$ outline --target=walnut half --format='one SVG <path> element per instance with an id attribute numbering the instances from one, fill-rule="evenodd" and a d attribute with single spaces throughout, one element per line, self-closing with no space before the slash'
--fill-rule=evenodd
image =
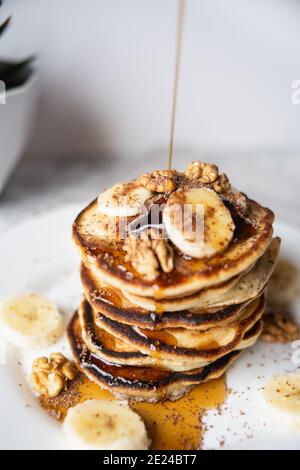
<path id="1" fill-rule="evenodd" d="M 225 173 L 219 174 L 218 168 L 215 164 L 211 164 L 199 161 L 192 161 L 188 166 L 185 172 L 186 176 L 193 179 L 196 179 L 202 183 L 210 185 L 215 192 L 220 193 L 228 191 L 231 188 L 228 178 Z"/>
<path id="2" fill-rule="evenodd" d="M 283 344 L 293 341 L 299 338 L 299 327 L 293 321 L 287 313 L 283 311 L 268 311 L 263 316 L 263 330 L 261 336 L 262 339 L 266 341 L 271 343 L 276 342 Z"/>
<path id="3" fill-rule="evenodd" d="M 158 277 L 161 271 L 168 273 L 172 271 L 174 266 L 173 255 L 173 249 L 168 243 L 168 241 L 162 238 L 156 230 L 152 229 L 146 229 L 138 236 L 134 234 L 130 234 L 124 242 L 124 249 L 126 253 L 125 261 L 130 262 L 136 271 L 143 276 L 146 280 L 153 281 Z"/>
<path id="4" fill-rule="evenodd" d="M 170 193 L 176 189 L 176 180 L 177 174 L 176 170 L 156 170 L 152 172 L 144 174 L 138 180 L 140 184 L 150 191 L 161 193 Z"/>
<path id="5" fill-rule="evenodd" d="M 53 398 L 57 396 L 66 388 L 67 382 L 73 380 L 77 374 L 77 369 L 73 362 L 70 361 L 60 353 L 52 353 L 49 358 L 45 357 L 40 357 L 34 360 L 32 367 L 32 373 L 30 378 L 33 390 L 40 395 L 44 395 L 49 398 Z"/>

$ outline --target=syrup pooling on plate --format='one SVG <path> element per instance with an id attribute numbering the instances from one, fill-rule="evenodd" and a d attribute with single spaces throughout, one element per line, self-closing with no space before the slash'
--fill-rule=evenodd
<path id="1" fill-rule="evenodd" d="M 226 399 L 227 391 L 224 377 L 200 385 L 194 388 L 189 394 L 174 402 L 168 401 L 156 403 L 129 402 L 132 409 L 138 413 L 144 421 L 150 438 L 152 443 L 150 448 L 154 450 L 172 450 L 197 449 L 201 447 L 201 442 L 203 430 L 202 423 L 202 418 L 205 410 L 220 407 Z M 68 408 L 86 400 L 93 399 L 107 400 L 108 399 L 115 400 L 115 398 L 109 391 L 102 389 L 96 384 L 90 381 L 82 374 L 72 382 L 69 389 L 54 399 L 40 397 L 40 404 L 47 412 L 62 422 L 68 409 Z"/>

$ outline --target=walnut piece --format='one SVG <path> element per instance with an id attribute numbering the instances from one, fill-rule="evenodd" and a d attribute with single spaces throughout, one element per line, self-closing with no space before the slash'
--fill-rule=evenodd
<path id="1" fill-rule="evenodd" d="M 215 182 L 218 176 L 218 168 L 215 164 L 210 164 L 198 161 L 192 161 L 188 166 L 185 172 L 186 176 L 192 178 L 201 180 L 201 182 L 206 183 L 210 183 Z"/>
<path id="2" fill-rule="evenodd" d="M 150 191 L 161 193 L 169 193 L 175 190 L 177 185 L 176 184 L 176 180 L 177 174 L 176 170 L 156 170 L 150 173 L 143 174 L 138 180 L 140 184 Z"/>
<path id="3" fill-rule="evenodd" d="M 231 187 L 229 180 L 226 174 L 222 173 L 224 174 L 220 174 L 217 179 L 213 184 L 213 188 L 215 191 L 215 192 L 219 193 L 228 192 Z"/>
<path id="4" fill-rule="evenodd" d="M 282 311 L 271 311 L 265 313 L 263 317 L 263 329 L 261 337 L 264 340 L 271 343 L 276 342 L 283 344 L 293 341 L 299 338 L 299 328 L 293 321 L 287 313 Z"/>
<path id="5" fill-rule="evenodd" d="M 159 276 L 161 270 L 166 273 L 172 272 L 174 266 L 173 255 L 173 250 L 166 240 L 161 237 L 158 231 L 151 229 L 142 231 L 138 236 L 134 234 L 130 234 L 124 242 L 124 249 L 126 253 L 125 261 L 130 262 L 136 271 L 143 276 L 146 280 L 153 281 Z"/>
<path id="6" fill-rule="evenodd" d="M 44 395 L 49 398 L 53 398 L 59 395 L 66 387 L 68 381 L 73 380 L 76 376 L 78 371 L 75 365 L 59 352 L 50 354 L 49 360 L 47 357 L 41 357 L 34 360 L 32 367 L 31 382 L 33 390 L 40 395 Z"/>
<path id="7" fill-rule="evenodd" d="M 188 166 L 185 172 L 185 175 L 190 178 L 199 180 L 201 183 L 210 185 L 212 189 L 218 193 L 227 192 L 231 187 L 228 178 L 225 174 L 219 174 L 218 167 L 214 164 L 209 164 L 204 162 L 198 161 L 192 161 Z"/>

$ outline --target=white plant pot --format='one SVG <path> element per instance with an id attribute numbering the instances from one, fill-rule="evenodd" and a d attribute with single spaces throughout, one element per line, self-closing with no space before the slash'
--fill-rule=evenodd
<path id="1" fill-rule="evenodd" d="M 19 160 L 29 139 L 33 126 L 39 93 L 39 87 L 37 74 L 33 74 L 31 78 L 23 85 L 7 91 L 6 94 L 6 103 L 0 104 L 0 195 L 4 188 L 6 182 Z"/>

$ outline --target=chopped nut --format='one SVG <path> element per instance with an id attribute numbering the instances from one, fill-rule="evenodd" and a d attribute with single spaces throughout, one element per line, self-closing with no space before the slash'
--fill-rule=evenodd
<path id="1" fill-rule="evenodd" d="M 152 247 L 157 257 L 163 272 L 167 273 L 172 271 L 174 266 L 173 261 L 173 254 L 172 249 L 169 245 L 166 240 L 161 239 L 157 239 L 152 241 Z"/>
<path id="2" fill-rule="evenodd" d="M 210 164 L 198 161 L 194 161 L 189 164 L 189 165 L 185 173 L 188 177 L 201 180 L 201 182 L 206 183 L 211 183 L 215 181 L 217 179 L 218 175 L 218 168 L 215 164 Z"/>
<path id="3" fill-rule="evenodd" d="M 53 398 L 59 395 L 64 388 L 65 382 L 63 377 L 57 372 L 51 372 L 48 376 L 47 383 L 46 381 L 47 393 L 49 397 L 49 398 Z"/>
<path id="4" fill-rule="evenodd" d="M 188 166 L 185 172 L 185 175 L 191 178 L 196 179 L 200 179 L 202 175 L 203 165 L 204 167 L 205 163 L 198 161 L 192 161 Z"/>
<path id="5" fill-rule="evenodd" d="M 263 319 L 263 329 L 261 337 L 264 340 L 268 342 L 277 342 L 282 344 L 293 341 L 299 338 L 299 327 L 297 326 L 286 312 L 279 311 L 275 312 L 271 311 L 264 314 Z"/>
<path id="6" fill-rule="evenodd" d="M 139 179 L 140 184 L 149 190 L 154 192 L 163 193 L 170 193 L 176 189 L 176 180 L 177 172 L 174 170 L 156 170 L 150 173 L 143 174 Z"/>
<path id="7" fill-rule="evenodd" d="M 231 188 L 228 178 L 225 174 L 220 174 L 217 166 L 213 164 L 209 164 L 204 162 L 198 161 L 192 161 L 189 165 L 186 171 L 185 170 L 185 175 L 190 178 L 199 180 L 201 183 L 210 185 L 212 189 L 219 193 L 226 192 Z"/>
<path id="8" fill-rule="evenodd" d="M 220 174 L 217 179 L 213 184 L 213 188 L 217 193 L 221 193 L 225 192 L 229 190 L 231 186 L 228 178 L 226 174 Z"/>
<path id="9" fill-rule="evenodd" d="M 33 365 L 33 371 L 43 371 L 47 372 L 50 371 L 50 367 L 51 368 L 47 357 L 41 357 L 34 360 Z"/>
<path id="10" fill-rule="evenodd" d="M 39 379 L 39 381 L 45 383 L 48 377 L 49 373 L 47 372 L 42 371 L 38 373 L 37 374 L 37 375 Z"/>
<path id="11" fill-rule="evenodd" d="M 39 375 L 37 373 L 33 373 L 31 376 L 31 382 L 33 390 L 37 393 L 44 394 L 46 393 L 46 386 L 45 386 L 43 381 L 41 380 Z M 46 378 L 47 380 L 47 375 Z"/>
<path id="12" fill-rule="evenodd" d="M 77 369 L 75 365 L 60 353 L 52 353 L 49 358 L 45 357 L 41 357 L 34 360 L 32 367 L 31 382 L 33 390 L 40 395 L 43 395 L 52 398 L 58 396 L 66 386 L 67 382 L 74 379 L 77 374 Z"/>
<path id="13" fill-rule="evenodd" d="M 210 183 L 215 182 L 218 176 L 218 168 L 216 165 L 212 164 L 213 165 L 206 164 L 203 169 L 202 171 L 201 180 L 204 183 Z"/>
<path id="14" fill-rule="evenodd" d="M 155 279 L 159 274 L 159 264 L 152 247 L 145 243 L 144 244 L 141 240 L 131 235 L 126 239 L 124 245 L 124 249 L 127 253 L 125 260 L 131 263 L 134 268 L 146 279 L 150 281 Z"/>
<path id="15" fill-rule="evenodd" d="M 52 353 L 50 356 L 50 360 L 57 364 L 58 365 L 62 365 L 62 364 L 66 363 L 67 360 L 65 356 L 64 356 L 59 352 L 55 352 L 57 353 Z"/>
<path id="16" fill-rule="evenodd" d="M 173 257 L 173 251 L 167 240 L 160 237 L 157 231 L 150 229 L 142 232 L 139 237 L 132 234 L 125 240 L 124 249 L 127 253 L 124 261 L 130 262 L 135 269 L 147 280 L 151 281 L 157 278 L 161 270 L 166 273 L 171 272 L 174 266 Z"/>
<path id="17" fill-rule="evenodd" d="M 67 379 L 72 380 L 76 377 L 77 373 L 77 369 L 74 364 L 70 362 L 66 362 L 63 366 L 61 370 L 63 374 Z"/>

